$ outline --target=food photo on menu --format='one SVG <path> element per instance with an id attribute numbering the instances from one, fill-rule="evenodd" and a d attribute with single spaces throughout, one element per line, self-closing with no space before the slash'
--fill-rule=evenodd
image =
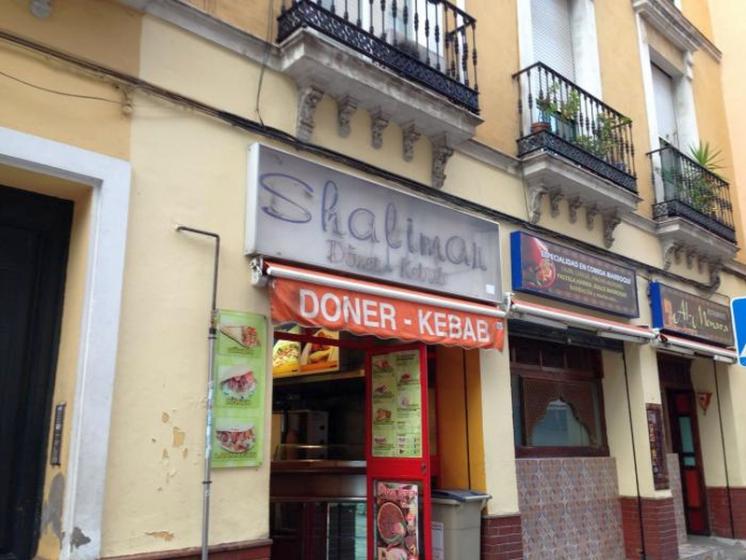
<path id="1" fill-rule="evenodd" d="M 257 382 L 253 370 L 244 365 L 236 365 L 219 368 L 218 381 L 220 389 L 227 399 L 235 401 L 247 401 L 256 392 Z"/>
<path id="2" fill-rule="evenodd" d="M 418 528 L 419 487 L 415 484 L 376 481 L 375 486 L 376 495 L 375 502 L 376 555 L 377 560 L 419 560 L 420 556 L 419 527 Z"/>
<path id="3" fill-rule="evenodd" d="M 256 441 L 256 434 L 252 423 L 229 419 L 220 419 L 216 422 L 215 433 L 216 439 L 220 448 L 229 453 L 235 455 L 244 454 L 251 450 L 254 446 Z"/>
<path id="4" fill-rule="evenodd" d="M 325 344 L 318 339 L 340 340 L 338 332 L 322 328 L 304 328 L 294 324 L 288 324 L 277 327 L 275 331 L 298 335 L 306 335 L 316 338 L 311 342 L 303 342 L 279 338 L 275 340 L 272 357 L 273 375 L 277 377 L 282 376 L 299 375 L 339 371 L 340 365 L 340 357 L 339 346 L 335 344 Z"/>
<path id="5" fill-rule="evenodd" d="M 221 333 L 229 338 L 234 342 L 248 349 L 259 347 L 261 345 L 256 328 L 249 326 L 225 324 L 220 324 L 218 330 Z"/>
<path id="6" fill-rule="evenodd" d="M 531 288 L 542 289 L 550 288 L 555 283 L 557 276 L 556 268 L 554 263 L 548 256 L 550 253 L 545 243 L 535 237 L 530 237 L 522 249 L 523 253 L 523 269 L 522 271 L 527 287 Z"/>

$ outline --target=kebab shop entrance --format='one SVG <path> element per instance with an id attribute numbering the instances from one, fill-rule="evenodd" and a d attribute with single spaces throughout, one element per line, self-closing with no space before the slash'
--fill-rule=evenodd
<path id="1" fill-rule="evenodd" d="M 273 263 L 266 264 L 274 328 L 273 367 L 273 410 L 271 435 L 270 528 L 274 558 L 313 560 L 359 559 L 392 560 L 430 559 L 441 548 L 441 534 L 431 526 L 431 488 L 460 486 L 479 489 L 482 484 L 472 472 L 473 457 L 481 455 L 480 399 L 469 396 L 479 393 L 479 348 L 501 348 L 503 343 L 502 312 L 494 307 Z"/>

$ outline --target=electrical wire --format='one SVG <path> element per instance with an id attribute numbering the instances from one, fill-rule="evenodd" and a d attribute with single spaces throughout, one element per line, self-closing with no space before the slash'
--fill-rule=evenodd
<path id="1" fill-rule="evenodd" d="M 0 75 L 27 86 L 49 93 L 62 96 L 81 99 L 98 101 L 121 105 L 121 102 L 117 100 L 113 100 L 102 97 L 65 92 L 49 88 L 32 83 L 2 71 L 0 71 Z"/>
<path id="2" fill-rule="evenodd" d="M 285 131 L 218 108 L 133 76 L 62 52 L 54 48 L 0 29 L 0 39 L 10 43 L 64 62 L 161 99 L 214 118 L 246 131 L 256 133 L 281 143 L 291 146 L 296 150 L 311 153 L 389 181 L 441 204 L 446 203 L 470 213 L 497 221 L 508 223 L 559 241 L 573 244 L 576 248 L 587 250 L 611 260 L 634 267 L 638 273 L 645 272 L 674 280 L 702 291 L 711 292 L 712 286 L 611 251 L 536 224 L 532 224 L 526 220 L 443 191 L 437 191 L 428 185 L 322 146 L 302 141 Z M 746 274 L 729 268 L 729 273 L 746 281 Z M 119 103 L 112 100 L 104 100 L 111 103 Z"/>
<path id="3" fill-rule="evenodd" d="M 274 12 L 274 0 L 269 0 L 269 9 L 267 23 L 267 27 L 265 39 L 265 46 L 260 70 L 255 103 L 255 111 L 261 125 L 265 127 L 260 108 L 260 97 L 262 89 L 264 76 L 267 66 L 271 49 L 272 19 Z"/>

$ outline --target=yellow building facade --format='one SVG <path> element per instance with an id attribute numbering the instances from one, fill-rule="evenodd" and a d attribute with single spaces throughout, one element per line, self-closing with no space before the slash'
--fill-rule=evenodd
<path id="1" fill-rule="evenodd" d="M 724 14 L 700 0 L 566 1 L 200 0 L 13 0 L 0 6 L 0 213 L 6 317 L 0 346 L 6 366 L 4 413 L 1 553 L 20 558 L 197 558 L 206 543 L 212 556 L 226 558 L 537 558 L 688 558 L 687 533 L 746 539 L 746 412 L 739 405 L 746 392 L 728 305 L 746 291 L 737 137 L 733 135 L 734 73 L 723 67 L 732 55 L 718 32 Z M 217 306 L 249 313 L 266 327 L 247 402 L 264 402 L 247 432 L 253 463 L 204 471 L 214 238 L 176 231 L 181 225 L 220 235 Z M 419 348 L 420 408 L 398 399 L 397 441 L 413 436 L 418 451 L 379 456 L 375 376 L 376 355 L 409 351 Z M 395 322 L 359 327 L 280 301 L 284 281 L 350 298 L 364 294 L 401 312 L 419 304 L 419 337 Z M 453 549 L 444 490 L 469 490 L 483 496 L 471 543 Z M 279 348 L 321 352 L 338 347 L 336 371 L 282 377 L 276 368 Z M 446 309 L 461 318 L 457 332 L 423 320 Z M 705 143 L 721 151 L 719 170 L 689 150 Z M 415 495 L 419 509 L 386 498 L 379 484 Z M 332 181 L 345 198 L 322 198 L 319 227 L 310 210 Z M 466 319 L 487 321 L 485 338 L 466 336 Z M 377 260 L 384 245 L 387 258 L 409 248 L 407 267 Z M 302 327 L 270 336 L 294 312 Z M 281 214 L 285 229 L 264 229 L 262 220 Z M 381 512 L 396 505 L 400 521 L 387 525 Z M 226 398 L 217 366 L 214 405 Z M 218 406 L 212 433 L 237 433 L 223 426 Z M 211 509 L 203 515 L 206 487 Z"/>

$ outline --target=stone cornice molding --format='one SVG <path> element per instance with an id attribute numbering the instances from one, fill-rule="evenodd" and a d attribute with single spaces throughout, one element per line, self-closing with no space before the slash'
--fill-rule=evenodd
<path id="1" fill-rule="evenodd" d="M 632 0 L 633 7 L 648 23 L 654 27 L 675 45 L 685 51 L 693 52 L 699 50 L 703 50 L 719 61 L 722 56 L 721 52 L 696 26 L 692 24 L 674 4 L 668 0 Z"/>

